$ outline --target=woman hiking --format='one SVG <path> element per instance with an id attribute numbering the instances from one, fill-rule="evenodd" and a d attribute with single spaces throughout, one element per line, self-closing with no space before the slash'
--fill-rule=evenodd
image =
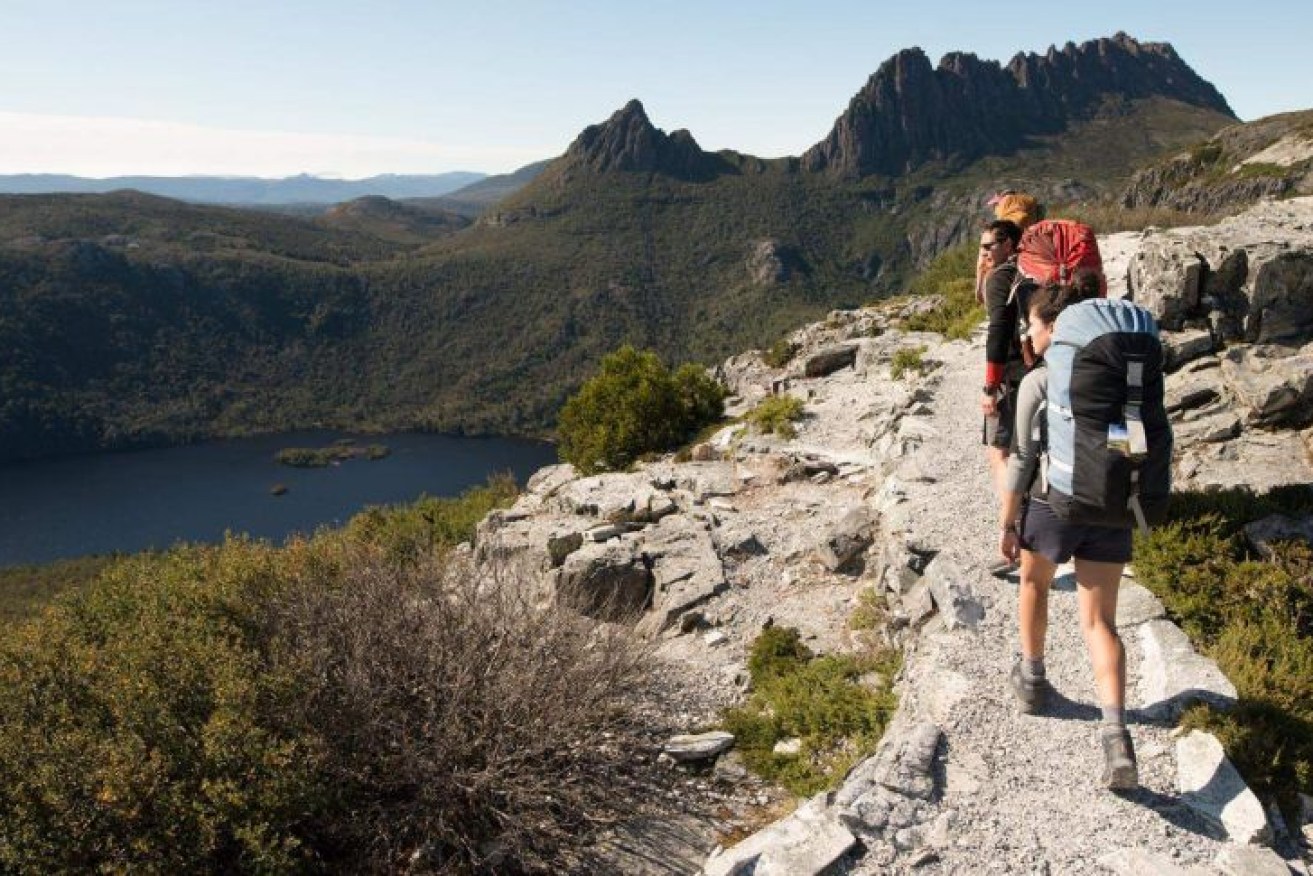
<path id="1" fill-rule="evenodd" d="M 1058 565 L 1074 558 L 1080 625 L 1094 673 L 1102 714 L 1100 733 L 1105 762 L 1103 783 L 1112 790 L 1131 790 L 1138 785 L 1137 765 L 1131 738 L 1125 724 L 1125 653 L 1115 625 L 1118 588 L 1123 571 L 1132 554 L 1132 529 L 1071 523 L 1057 518 L 1046 499 L 1046 482 L 1040 471 L 1048 381 L 1047 369 L 1041 364 L 1025 377 L 1018 390 L 1016 404 L 1017 450 L 1009 459 L 1000 512 L 1001 533 L 999 549 L 1004 559 L 1015 561 L 1020 555 L 1019 622 L 1022 657 L 1010 674 L 1010 684 L 1024 714 L 1042 710 L 1049 692 L 1044 663 L 1048 594 Z M 1088 297 L 1071 286 L 1048 285 L 1033 293 L 1029 302 L 1029 336 L 1037 356 L 1042 357 L 1049 347 L 1056 318 L 1066 306 Z"/>

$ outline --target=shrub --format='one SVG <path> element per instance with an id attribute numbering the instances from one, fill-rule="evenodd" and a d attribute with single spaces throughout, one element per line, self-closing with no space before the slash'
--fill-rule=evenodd
<path id="1" fill-rule="evenodd" d="M 560 458 L 586 474 L 626 468 L 645 453 L 673 449 L 706 424 L 721 418 L 726 390 L 696 365 L 684 364 L 671 375 L 655 354 L 626 346 L 603 358 L 600 373 L 583 385 L 578 393 L 567 401 L 561 412 L 558 429 Z"/>
<path id="2" fill-rule="evenodd" d="M 914 348 L 903 348 L 896 351 L 891 360 L 891 377 L 896 380 L 901 378 L 904 374 L 910 371 L 919 374 L 923 372 L 925 366 L 924 357 L 927 348 L 923 346 Z"/>
<path id="3" fill-rule="evenodd" d="M 424 496 L 412 503 L 392 506 L 371 506 L 353 517 L 346 526 L 346 533 L 352 540 L 378 548 L 393 562 L 409 562 L 430 551 L 440 551 L 459 543 L 473 540 L 476 526 L 491 510 L 511 504 L 518 492 L 514 479 L 508 472 L 491 476 L 486 486 L 471 489 L 456 498 L 439 498 Z"/>
<path id="4" fill-rule="evenodd" d="M 1183 721 L 1216 733 L 1242 774 L 1260 796 L 1277 801 L 1287 812 L 1297 811 L 1297 792 L 1313 793 L 1313 555 L 1305 544 L 1278 545 L 1271 560 L 1251 556 L 1241 530 L 1244 524 L 1274 513 L 1313 513 L 1313 490 L 1299 486 L 1283 488 L 1259 497 L 1245 490 L 1184 494 L 1173 498 L 1173 521 L 1136 541 L 1136 571 L 1141 581 L 1155 593 L 1201 651 L 1216 660 L 1238 691 L 1238 704 L 1229 713 L 1198 706 Z"/>
<path id="5" fill-rule="evenodd" d="M 781 338 L 772 345 L 762 356 L 763 363 L 772 368 L 780 368 L 788 364 L 799 350 L 799 346 L 786 338 Z"/>
<path id="6" fill-rule="evenodd" d="M 746 415 L 745 419 L 764 434 L 773 434 L 786 438 L 796 437 L 796 430 L 793 424 L 803 416 L 804 406 L 800 399 L 789 395 L 775 395 L 765 399 Z"/>
<path id="7" fill-rule="evenodd" d="M 764 631 L 752 645 L 749 661 L 753 693 L 742 707 L 729 709 L 724 720 L 748 766 L 767 779 L 777 781 L 796 794 L 807 796 L 836 783 L 856 762 L 873 752 L 898 703 L 893 693 L 887 690 L 875 692 L 858 683 L 863 674 L 877 671 L 891 678 L 899 660 L 891 651 L 863 655 L 815 655 L 802 643 L 797 629 L 772 627 Z M 775 743 L 794 736 L 803 742 L 799 755 L 775 754 Z"/>
<path id="8" fill-rule="evenodd" d="M 509 572 L 479 572 L 444 552 L 422 552 L 401 563 L 377 544 L 334 531 L 278 548 L 243 540 L 118 560 L 87 588 L 64 595 L 35 622 L 0 630 L 0 872 L 471 872 L 561 872 L 591 817 L 606 819 L 635 804 L 626 794 L 627 747 L 609 738 L 623 732 L 628 699 L 643 665 L 644 651 L 619 632 L 552 609 L 531 607 L 532 587 Z"/>
<path id="9" fill-rule="evenodd" d="M 941 302 L 933 309 L 906 317 L 902 326 L 909 331 L 930 331 L 939 333 L 950 339 L 966 339 L 985 318 L 984 308 L 975 300 L 975 269 L 978 250 L 976 244 L 972 242 L 945 251 L 908 285 L 907 296 L 911 298 L 923 298 L 934 295 L 942 296 Z"/>

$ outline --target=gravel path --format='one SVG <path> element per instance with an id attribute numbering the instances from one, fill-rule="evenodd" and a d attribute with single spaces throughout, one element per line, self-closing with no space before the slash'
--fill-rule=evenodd
<path id="1" fill-rule="evenodd" d="M 917 873 L 1030 873 L 1081 874 L 1105 871 L 1097 860 L 1116 849 L 1135 848 L 1158 855 L 1183 868 L 1208 872 L 1221 844 L 1214 832 L 1178 800 L 1170 729 L 1138 720 L 1136 686 L 1141 658 L 1137 636 L 1122 632 L 1128 658 L 1128 717 L 1139 754 L 1142 790 L 1121 797 L 1100 788 L 1099 713 L 1092 674 L 1077 623 L 1075 581 L 1069 570 L 1058 578 L 1051 598 L 1047 659 L 1049 677 L 1060 696 L 1043 717 L 1018 715 L 1005 681 L 1017 653 L 1016 581 L 997 581 L 982 571 L 993 559 L 997 522 L 979 439 L 978 389 L 983 355 L 979 340 L 935 347 L 930 355 L 940 363 L 925 425 L 928 438 L 911 460 L 925 478 L 906 484 L 911 532 L 917 540 L 979 567 L 968 574 L 987 613 L 976 631 L 930 632 L 915 638 L 908 655 L 903 708 L 939 724 L 947 737 L 940 824 L 951 837 L 935 859 L 914 868 Z M 913 871 L 910 858 L 872 854 L 851 871 L 859 874 Z"/>

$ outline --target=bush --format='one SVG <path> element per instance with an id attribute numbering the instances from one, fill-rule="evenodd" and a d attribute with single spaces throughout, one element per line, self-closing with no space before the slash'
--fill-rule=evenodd
<path id="1" fill-rule="evenodd" d="M 919 374 L 923 372 L 925 366 L 924 355 L 927 349 L 923 346 L 914 348 L 903 348 L 896 351 L 891 360 L 891 377 L 896 380 L 901 378 L 904 374 L 910 371 Z"/>
<path id="2" fill-rule="evenodd" d="M 399 563 L 388 545 L 331 531 L 278 548 L 243 540 L 119 560 L 88 587 L 62 596 L 36 621 L 0 631 L 0 872 L 82 872 L 561 872 L 593 816 L 605 820 L 633 804 L 625 794 L 626 745 L 614 743 L 627 717 L 626 696 L 639 678 L 645 652 L 615 630 L 529 603 L 534 590 L 512 574 L 479 572 L 441 551 L 422 551 Z"/>
<path id="3" fill-rule="evenodd" d="M 352 540 L 378 548 L 393 562 L 411 562 L 427 552 L 440 551 L 460 543 L 473 540 L 476 526 L 491 510 L 511 504 L 519 491 L 512 476 L 508 472 L 491 476 L 486 486 L 471 489 L 456 498 L 439 498 L 424 496 L 412 503 L 392 506 L 371 506 L 353 517 L 347 524 L 346 533 Z"/>
<path id="4" fill-rule="evenodd" d="M 1259 497 L 1243 490 L 1173 496 L 1172 522 L 1137 540 L 1135 567 L 1140 580 L 1160 598 L 1200 651 L 1215 659 L 1238 691 L 1238 704 L 1229 713 L 1198 706 L 1183 721 L 1216 733 L 1243 776 L 1261 797 L 1277 801 L 1286 812 L 1297 812 L 1297 792 L 1313 793 L 1313 553 L 1303 544 L 1278 545 L 1273 557 L 1267 560 L 1251 555 L 1242 532 L 1243 525 L 1274 513 L 1313 513 L 1313 490 L 1300 486 L 1283 488 Z"/>
<path id="5" fill-rule="evenodd" d="M 603 358 L 600 373 L 583 385 L 578 393 L 567 401 L 561 412 L 558 429 L 560 458 L 586 474 L 626 468 L 644 454 L 674 449 L 704 426 L 721 418 L 726 390 L 696 365 L 684 364 L 671 375 L 653 352 L 642 352 L 628 345 Z"/>
<path id="6" fill-rule="evenodd" d="M 931 310 L 909 316 L 903 322 L 903 327 L 910 331 L 930 331 L 939 333 L 950 339 L 966 339 L 986 317 L 984 309 L 975 299 L 975 269 L 978 250 L 976 243 L 972 242 L 945 251 L 909 284 L 907 295 L 911 298 L 923 298 L 933 295 L 942 296 L 941 302 Z"/>
<path id="7" fill-rule="evenodd" d="M 746 415 L 745 419 L 752 424 L 763 434 L 773 434 L 786 438 L 796 437 L 796 430 L 793 424 L 803 416 L 804 406 L 800 399 L 789 395 L 775 395 L 765 399 Z"/>
<path id="8" fill-rule="evenodd" d="M 764 631 L 753 644 L 749 660 L 753 693 L 742 707 L 727 710 L 724 721 L 749 767 L 767 779 L 777 781 L 796 794 L 806 796 L 836 784 L 857 761 L 873 752 L 898 703 L 891 690 L 873 691 L 859 683 L 860 676 L 875 671 L 892 678 L 899 659 L 890 651 L 859 656 L 847 655 L 815 656 L 801 641 L 798 629 L 773 627 Z M 803 742 L 798 755 L 775 754 L 775 743 L 794 736 Z"/>
<path id="9" fill-rule="evenodd" d="M 763 363 L 772 368 L 780 368 L 788 364 L 799 350 L 799 346 L 786 338 L 781 338 L 772 345 L 762 356 Z"/>

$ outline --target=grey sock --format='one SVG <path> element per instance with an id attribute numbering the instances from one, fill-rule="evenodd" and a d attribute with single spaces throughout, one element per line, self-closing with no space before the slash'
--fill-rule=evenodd
<path id="1" fill-rule="evenodd" d="M 1102 722 L 1105 727 L 1123 727 L 1125 723 L 1124 707 L 1103 705 L 1101 708 L 1102 716 Z"/>
<path id="2" fill-rule="evenodd" d="M 1022 676 L 1028 680 L 1044 678 L 1046 673 L 1044 657 L 1032 658 L 1023 657 L 1021 662 Z"/>

